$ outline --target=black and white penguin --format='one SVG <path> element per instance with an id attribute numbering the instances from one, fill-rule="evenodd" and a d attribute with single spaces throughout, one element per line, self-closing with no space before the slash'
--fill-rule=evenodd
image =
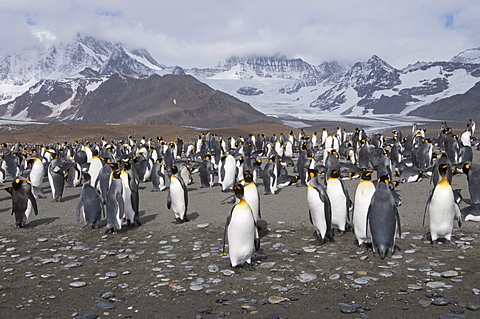
<path id="1" fill-rule="evenodd" d="M 79 223 L 82 217 L 84 221 L 86 226 L 90 226 L 92 228 L 97 228 L 99 225 L 103 216 L 105 215 L 103 203 L 103 200 L 98 191 L 91 185 L 91 181 L 90 177 L 87 172 L 84 176 L 84 182 L 76 208 L 76 218 Z"/>
<path id="2" fill-rule="evenodd" d="M 244 198 L 244 187 L 240 184 L 236 184 L 234 187 L 234 191 L 237 201 L 237 202 L 232 208 L 227 218 L 224 236 L 224 252 L 225 250 L 225 235 L 228 240 L 228 250 L 231 266 L 236 268 L 251 264 L 251 260 L 254 250 L 258 250 L 260 246 L 260 241 L 257 228 L 251 207 L 248 204 Z"/>
<path id="3" fill-rule="evenodd" d="M 447 164 L 441 164 L 438 168 L 441 179 L 439 183 L 435 185 L 428 198 L 425 211 L 425 215 L 429 216 L 429 225 L 431 237 L 431 242 L 435 247 L 438 243 L 439 238 L 443 238 L 449 242 L 451 241 L 454 219 L 458 219 L 458 225 L 461 226 L 462 220 L 459 207 L 455 200 L 454 192 L 446 177 L 446 173 L 450 166 Z M 425 216 L 424 217 L 424 223 L 425 221 Z"/>
<path id="4" fill-rule="evenodd" d="M 244 188 L 244 198 L 249 205 L 252 211 L 254 218 L 256 224 L 258 221 L 261 217 L 260 204 L 260 198 L 257 187 L 253 180 L 253 174 L 249 171 L 244 171 L 243 175 L 244 179 L 242 180 L 242 184 Z"/>
<path id="5" fill-rule="evenodd" d="M 375 191 L 375 184 L 371 181 L 372 173 L 371 171 L 364 171 L 361 175 L 362 181 L 358 185 L 356 189 L 354 203 L 354 207 L 352 219 L 353 223 L 353 228 L 356 239 L 357 246 L 364 246 L 371 241 L 369 232 L 367 229 L 367 217 L 370 204 L 373 195 Z"/>
<path id="6" fill-rule="evenodd" d="M 263 172 L 263 176 L 264 194 L 266 195 L 271 194 L 275 194 L 277 191 L 278 176 L 277 161 L 276 156 L 272 156 L 267 163 L 264 168 Z"/>
<path id="7" fill-rule="evenodd" d="M 331 174 L 327 181 L 327 193 L 331 203 L 332 217 L 332 227 L 338 236 L 344 234 L 347 229 L 349 218 L 349 211 L 352 205 L 352 203 L 349 197 L 348 191 L 344 182 L 340 177 L 340 171 L 334 170 Z"/>
<path id="8" fill-rule="evenodd" d="M 11 194 L 12 198 L 12 215 L 15 215 L 16 222 L 16 226 L 20 228 L 24 227 L 28 221 L 29 218 L 32 211 L 38 216 L 38 210 L 36 200 L 32 192 L 32 187 L 28 179 L 17 177 L 12 182 L 12 186 L 4 189 Z"/>
<path id="9" fill-rule="evenodd" d="M 128 226 L 134 226 L 136 223 L 139 227 L 142 224 L 140 220 L 139 209 L 139 198 L 138 185 L 132 169 L 131 164 L 128 162 L 124 164 L 124 169 L 120 171 L 120 177 L 122 181 L 122 194 L 124 201 L 124 217 L 126 220 Z"/>
<path id="10" fill-rule="evenodd" d="M 43 198 L 44 196 L 41 186 L 45 174 L 44 165 L 39 157 L 34 157 L 27 160 L 27 165 L 29 169 L 27 177 L 30 182 L 32 186 L 32 192 L 35 198 Z"/>
<path id="11" fill-rule="evenodd" d="M 472 204 L 480 204 L 480 165 L 476 163 L 468 162 L 463 164 L 462 169 L 467 176 L 468 187 L 469 191 L 470 197 Z"/>
<path id="12" fill-rule="evenodd" d="M 389 254 L 393 253 L 395 249 L 395 238 L 401 236 L 401 228 L 400 219 L 397 208 L 397 204 L 389 184 L 388 176 L 381 176 L 377 181 L 376 188 L 371 200 L 367 215 L 368 228 L 371 238 L 373 252 L 378 254 L 382 260 Z"/>
<path id="13" fill-rule="evenodd" d="M 202 188 L 206 188 L 213 187 L 214 185 L 214 178 L 215 172 L 213 164 L 211 160 L 211 155 L 207 154 L 203 160 L 199 169 L 201 186 Z"/>
<path id="14" fill-rule="evenodd" d="M 331 203 L 326 191 L 319 181 L 317 171 L 311 168 L 308 172 L 310 176 L 307 189 L 307 200 L 309 207 L 309 217 L 311 222 L 315 229 L 314 235 L 322 245 L 323 244 L 329 241 L 333 242 L 334 241 L 332 229 L 332 218 Z"/>
<path id="15" fill-rule="evenodd" d="M 163 164 L 161 159 L 157 159 L 153 164 L 151 176 L 150 176 L 152 184 L 153 185 L 152 192 L 162 191 L 166 189 L 166 169 L 165 164 Z"/>
<path id="16" fill-rule="evenodd" d="M 110 232 L 114 233 L 120 230 L 122 225 L 122 220 L 124 217 L 124 200 L 122 195 L 123 189 L 121 177 L 121 171 L 112 171 L 110 184 L 107 195 L 107 199 L 105 208 L 106 212 L 106 219 L 107 221 L 105 233 Z"/>
<path id="17" fill-rule="evenodd" d="M 178 169 L 175 165 L 171 167 L 172 174 L 170 178 L 170 186 L 169 191 L 167 197 L 167 208 L 173 211 L 176 223 L 182 223 L 188 221 L 187 217 L 188 201 L 188 194 L 186 186 L 182 178 L 178 173 Z"/>
<path id="18" fill-rule="evenodd" d="M 220 166 L 219 171 L 219 182 L 222 186 L 222 192 L 231 191 L 235 183 L 237 172 L 236 161 L 233 155 L 227 154 L 222 157 Z"/>
<path id="19" fill-rule="evenodd" d="M 48 179 L 51 189 L 53 201 L 57 202 L 61 202 L 62 200 L 65 182 L 65 179 L 63 167 L 63 162 L 61 158 L 55 153 L 54 159 L 49 163 L 48 168 Z"/>

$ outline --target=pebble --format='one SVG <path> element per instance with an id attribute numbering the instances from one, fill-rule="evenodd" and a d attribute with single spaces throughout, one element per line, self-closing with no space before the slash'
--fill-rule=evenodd
<path id="1" fill-rule="evenodd" d="M 116 272 L 112 271 L 108 272 L 104 275 L 110 278 L 114 278 L 118 276 L 118 274 Z"/>
<path id="2" fill-rule="evenodd" d="M 82 281 L 75 281 L 71 283 L 68 285 L 71 287 L 77 288 L 86 286 L 86 283 Z"/>
<path id="3" fill-rule="evenodd" d="M 383 271 L 378 274 L 382 277 L 389 277 L 393 276 L 393 273 L 389 271 Z"/>
<path id="4" fill-rule="evenodd" d="M 480 289 L 474 288 L 473 287 L 472 292 L 476 295 L 480 295 Z"/>
<path id="5" fill-rule="evenodd" d="M 360 305 L 354 304 L 346 304 L 342 303 L 340 304 L 339 304 L 341 308 L 340 309 L 341 312 L 347 314 L 349 314 L 357 312 L 357 309 L 361 307 Z"/>
<path id="6" fill-rule="evenodd" d="M 200 228 L 205 228 L 209 226 L 209 223 L 200 223 L 202 224 L 197 224 L 197 227 Z"/>
<path id="7" fill-rule="evenodd" d="M 268 302 L 271 304 L 276 304 L 282 302 L 286 300 L 286 298 L 278 296 L 271 296 L 268 298 Z"/>
<path id="8" fill-rule="evenodd" d="M 439 316 L 439 319 L 466 319 L 466 317 L 465 315 L 455 314 L 443 314 Z"/>
<path id="9" fill-rule="evenodd" d="M 439 297 L 432 300 L 432 304 L 438 306 L 445 306 L 449 304 L 453 301 L 453 299 L 448 297 Z"/>
<path id="10" fill-rule="evenodd" d="M 37 238 L 37 241 L 40 242 L 44 242 L 48 241 L 48 238 Z"/>
<path id="11" fill-rule="evenodd" d="M 333 274 L 329 276 L 329 279 L 334 280 L 336 280 L 340 278 L 340 274 Z"/>
<path id="12" fill-rule="evenodd" d="M 80 267 L 82 264 L 79 262 L 74 262 L 66 264 L 62 267 L 67 268 L 73 268 Z"/>
<path id="13" fill-rule="evenodd" d="M 423 299 L 419 299 L 418 303 L 422 306 L 425 307 L 427 307 L 431 305 L 432 301 L 431 299 L 421 298 Z"/>
<path id="14" fill-rule="evenodd" d="M 302 282 L 309 282 L 317 279 L 317 276 L 313 274 L 305 273 L 304 273 L 299 276 L 296 278 Z"/>
<path id="15" fill-rule="evenodd" d="M 472 302 L 468 302 L 466 305 L 466 307 L 467 309 L 472 311 L 476 311 L 480 310 L 480 304 L 479 304 Z"/>
<path id="16" fill-rule="evenodd" d="M 445 286 L 445 283 L 444 282 L 436 281 L 432 281 L 430 282 L 429 282 L 425 285 L 429 288 L 435 289 L 437 288 L 441 288 Z"/>
<path id="17" fill-rule="evenodd" d="M 101 301 L 97 303 L 96 306 L 102 309 L 115 309 L 116 307 L 113 303 L 102 301 Z"/>
<path id="18" fill-rule="evenodd" d="M 445 271 L 441 273 L 441 277 L 448 278 L 455 277 L 459 275 L 459 273 L 458 272 L 454 270 L 449 270 L 451 271 Z"/>

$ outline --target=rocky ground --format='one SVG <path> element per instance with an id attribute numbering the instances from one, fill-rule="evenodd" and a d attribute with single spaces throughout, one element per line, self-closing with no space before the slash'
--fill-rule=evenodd
<path id="1" fill-rule="evenodd" d="M 38 200 L 39 215 L 31 218 L 26 228 L 18 229 L 11 214 L 11 199 L 7 192 L 0 193 L 0 213 L 4 222 L 0 224 L 0 314 L 4 318 L 235 318 L 480 318 L 479 223 L 465 222 L 461 228 L 455 226 L 455 237 L 452 245 L 442 245 L 435 249 L 424 237 L 428 229 L 422 226 L 424 208 L 431 186 L 428 178 L 416 183 L 398 185 L 397 189 L 403 200 L 399 210 L 403 234 L 396 242 L 401 250 L 383 260 L 369 250 L 361 250 L 354 245 L 354 236 L 351 232 L 336 238 L 335 242 L 319 246 L 312 235 L 313 229 L 309 221 L 306 188 L 292 186 L 282 189 L 277 195 L 263 195 L 263 184 L 259 181 L 262 216 L 261 249 L 254 255 L 254 269 L 231 269 L 228 257 L 222 255 L 224 226 L 231 204 L 220 204 L 227 196 L 218 185 L 209 189 L 200 188 L 198 176 L 194 176 L 194 184 L 189 185 L 189 223 L 175 225 L 173 215 L 166 207 L 167 192 L 151 192 L 151 183 L 142 183 L 140 189 L 140 205 L 142 226 L 122 230 L 116 234 L 104 234 L 104 228 L 90 229 L 75 221 L 75 208 L 81 188 L 66 188 L 62 202 L 52 202 L 47 180 L 43 188 L 47 198 Z M 460 206 L 464 207 L 470 204 L 465 175 L 455 175 L 452 187 L 463 189 L 464 200 Z M 359 181 L 349 180 L 346 184 L 352 197 Z M 103 132 L 89 130 L 92 137 Z M 473 157 L 478 160 L 479 154 L 476 150 Z M 63 135 L 59 142 L 69 137 Z"/>

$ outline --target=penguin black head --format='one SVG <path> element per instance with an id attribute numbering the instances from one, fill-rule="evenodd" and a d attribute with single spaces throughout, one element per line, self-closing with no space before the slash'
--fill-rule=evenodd
<path id="1" fill-rule="evenodd" d="M 120 179 L 121 175 L 121 171 L 119 170 L 114 171 L 112 173 L 112 177 L 115 179 Z"/>
<path id="2" fill-rule="evenodd" d="M 447 170 L 449 166 L 449 164 L 441 164 L 438 169 L 439 173 L 442 177 L 445 177 Z"/>
<path id="3" fill-rule="evenodd" d="M 253 177 L 250 171 L 246 170 L 243 173 L 245 182 L 249 183 L 253 182 Z"/>
<path id="4" fill-rule="evenodd" d="M 331 178 L 340 178 L 340 172 L 337 170 L 333 170 L 330 175 Z"/>
<path id="5" fill-rule="evenodd" d="M 467 163 L 464 163 L 463 167 L 462 165 L 462 170 L 464 173 L 464 174 L 468 175 L 468 173 L 471 167 L 471 164 Z"/>
<path id="6" fill-rule="evenodd" d="M 244 195 L 244 189 L 243 185 L 239 184 L 236 184 L 234 187 L 234 191 L 235 195 L 238 199 L 242 199 Z"/>
<path id="7" fill-rule="evenodd" d="M 178 169 L 177 166 L 172 166 L 171 168 L 172 174 L 177 174 L 178 173 Z"/>
<path id="8" fill-rule="evenodd" d="M 383 175 L 378 178 L 378 182 L 382 182 L 386 184 L 389 184 L 390 183 L 389 178 L 389 176 L 387 175 Z"/>
<path id="9" fill-rule="evenodd" d="M 315 177 L 317 174 L 317 170 L 315 169 L 308 169 L 307 171 L 308 175 L 311 179 Z"/>
<path id="10" fill-rule="evenodd" d="M 372 174 L 374 172 L 370 171 L 363 171 L 361 174 L 361 179 L 364 180 L 371 180 Z"/>

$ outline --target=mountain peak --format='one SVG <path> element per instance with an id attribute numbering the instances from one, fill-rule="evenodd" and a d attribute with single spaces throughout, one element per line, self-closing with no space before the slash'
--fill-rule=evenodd
<path id="1" fill-rule="evenodd" d="M 460 53 L 451 59 L 451 62 L 459 63 L 480 64 L 480 47 L 478 48 L 474 48 L 466 50 Z"/>

